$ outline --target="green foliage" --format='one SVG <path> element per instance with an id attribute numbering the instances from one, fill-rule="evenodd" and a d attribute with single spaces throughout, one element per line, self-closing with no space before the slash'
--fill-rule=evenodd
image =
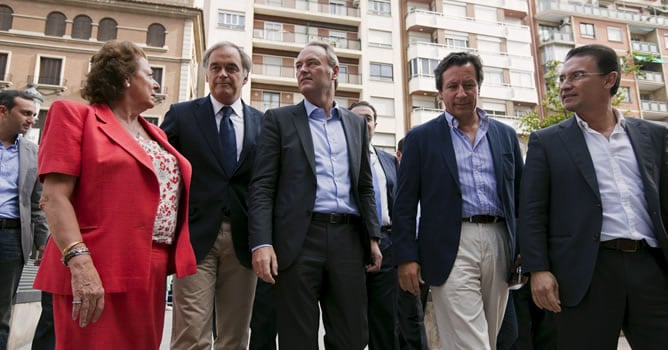
<path id="1" fill-rule="evenodd" d="M 546 91 L 540 105 L 533 111 L 521 117 L 519 125 L 522 132 L 528 134 L 534 131 L 560 122 L 570 117 L 571 113 L 564 108 L 560 100 L 558 78 L 561 61 L 553 60 L 547 62 L 544 67 L 545 71 Z M 620 57 L 621 70 L 623 74 L 633 74 L 638 77 L 642 77 L 646 74 L 641 71 L 642 67 L 642 63 L 636 63 L 633 57 L 638 53 L 629 50 L 626 55 Z M 621 88 L 614 97 L 612 102 L 613 106 L 618 106 L 624 98 Z M 544 117 L 541 117 L 541 108 L 544 113 Z M 655 56 L 646 57 L 651 60 Z"/>

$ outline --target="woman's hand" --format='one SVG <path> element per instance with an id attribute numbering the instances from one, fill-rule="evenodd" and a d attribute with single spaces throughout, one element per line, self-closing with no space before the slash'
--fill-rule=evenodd
<path id="1" fill-rule="evenodd" d="M 73 297 L 72 319 L 75 320 L 79 319 L 79 323 L 80 327 L 85 327 L 91 322 L 97 322 L 101 315 L 104 308 L 104 289 L 97 271 L 94 266 L 90 255 L 79 255 L 74 257 L 70 260 L 68 265 L 70 269 L 72 278 L 71 278 Z"/>

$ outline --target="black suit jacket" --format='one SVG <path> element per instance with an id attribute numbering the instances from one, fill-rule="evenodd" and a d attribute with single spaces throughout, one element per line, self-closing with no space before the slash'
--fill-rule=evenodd
<path id="1" fill-rule="evenodd" d="M 244 103 L 244 140 L 237 167 L 233 174 L 225 174 L 222 162 L 222 148 L 219 138 L 212 104 L 209 96 L 195 100 L 174 104 L 170 107 L 161 126 L 167 135 L 170 143 L 192 163 L 193 171 L 189 207 L 189 224 L 191 241 L 198 263 L 206 256 L 214 244 L 224 216 L 230 217 L 234 248 L 237 256 L 242 265 L 250 267 L 250 251 L 248 245 L 247 214 L 247 196 L 252 167 L 256 152 L 256 143 L 261 126 L 262 113 Z"/>
<path id="2" fill-rule="evenodd" d="M 552 271 L 558 282 L 561 301 L 564 306 L 575 306 L 581 301 L 589 287 L 597 258 L 602 224 L 602 204 L 594 166 L 583 134 L 574 116 L 566 121 L 531 134 L 521 188 L 520 219 L 519 228 L 523 269 L 527 272 L 540 271 Z M 668 238 L 664 224 L 668 218 L 668 128 L 633 118 L 626 118 L 626 130 L 637 159 L 649 212 L 654 228 L 654 233 L 664 255 L 668 257 Z"/>
<path id="3" fill-rule="evenodd" d="M 249 194 L 249 238 L 251 248 L 261 245 L 273 245 L 278 261 L 279 270 L 290 266 L 301 250 L 310 224 L 316 195 L 315 152 L 304 102 L 298 104 L 269 110 L 265 114 Z M 370 256 L 370 237 L 379 238 L 379 226 L 375 204 L 372 174 L 370 166 L 367 127 L 365 121 L 347 109 L 339 108 L 348 149 L 352 197 L 359 209 L 363 223 L 359 228 L 361 242 L 367 262 Z"/>
<path id="4" fill-rule="evenodd" d="M 396 263 L 418 261 L 421 266 L 422 277 L 429 285 L 441 285 L 446 281 L 454 265 L 459 245 L 462 219 L 462 198 L 457 163 L 449 125 L 444 113 L 439 117 L 414 128 L 405 137 L 403 154 L 398 171 L 398 182 L 393 217 L 393 253 Z M 518 140 L 514 129 L 502 123 L 490 118 L 487 136 L 493 160 L 498 194 L 506 220 L 508 251 L 508 275 L 510 275 L 512 262 L 515 251 L 515 240 L 517 209 L 519 201 L 519 185 L 522 174 L 523 161 Z M 418 228 L 419 238 L 415 240 L 416 214 L 418 202 L 422 211 Z"/>

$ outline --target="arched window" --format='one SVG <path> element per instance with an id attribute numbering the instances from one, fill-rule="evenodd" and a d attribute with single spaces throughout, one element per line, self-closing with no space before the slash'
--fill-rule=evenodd
<path id="1" fill-rule="evenodd" d="M 116 39 L 117 35 L 117 22 L 110 18 L 104 18 L 99 22 L 97 40 L 100 41 L 105 41 L 112 40 Z"/>
<path id="2" fill-rule="evenodd" d="M 74 18 L 72 28 L 72 38 L 81 39 L 90 39 L 91 33 L 91 26 L 92 22 L 91 18 L 85 15 L 79 15 Z"/>
<path id="3" fill-rule="evenodd" d="M 13 12 L 12 8 L 9 7 L 4 5 L 0 5 L 0 30 L 2 30 L 6 31 L 12 28 L 12 21 L 13 17 L 12 16 Z"/>
<path id="4" fill-rule="evenodd" d="M 66 17 L 63 13 L 57 12 L 51 12 L 47 17 L 45 32 L 45 35 L 62 37 L 65 33 L 65 23 Z"/>
<path id="5" fill-rule="evenodd" d="M 147 38 L 147 45 L 155 47 L 163 47 L 165 43 L 165 38 L 166 34 L 165 27 L 158 23 L 153 23 L 148 27 Z"/>

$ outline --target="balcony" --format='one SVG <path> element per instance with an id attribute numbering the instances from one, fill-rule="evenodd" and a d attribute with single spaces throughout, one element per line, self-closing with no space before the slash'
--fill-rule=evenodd
<path id="1" fill-rule="evenodd" d="M 644 119 L 653 120 L 664 120 L 668 119 L 668 103 L 659 101 L 641 100 L 641 107 L 642 115 Z"/>
<path id="2" fill-rule="evenodd" d="M 27 81 L 33 83 L 35 87 L 41 94 L 45 96 L 54 95 L 61 96 L 67 89 L 67 80 L 58 77 L 52 76 L 37 76 L 27 75 Z"/>
<path id="3" fill-rule="evenodd" d="M 433 119 L 439 116 L 444 110 L 434 108 L 418 107 L 414 107 L 411 113 L 410 119 L 410 123 L 411 127 L 417 126 Z"/>
<path id="4" fill-rule="evenodd" d="M 658 46 L 656 43 L 646 42 L 637 41 L 633 41 L 631 42 L 632 50 L 637 51 L 643 53 L 648 53 L 653 54 L 660 55 L 660 51 Z"/>
<path id="5" fill-rule="evenodd" d="M 661 72 L 645 71 L 640 71 L 641 74 L 636 74 L 638 86 L 640 90 L 647 91 L 654 91 L 664 87 L 665 86 L 663 74 Z"/>
<path id="6" fill-rule="evenodd" d="M 11 73 L 6 73 L 8 74 L 0 75 L 0 91 L 12 86 L 13 84 L 11 80 L 12 78 Z"/>
<path id="7" fill-rule="evenodd" d="M 554 31 L 556 32 L 550 32 L 549 34 L 540 36 L 540 45 L 558 43 L 574 44 L 574 39 L 572 33 L 563 33 Z"/>
<path id="8" fill-rule="evenodd" d="M 408 51 L 408 57 L 409 61 L 418 58 L 423 58 L 440 59 L 453 52 L 467 51 L 479 55 L 485 66 L 527 71 L 533 72 L 533 64 L 531 56 L 511 55 L 505 52 L 496 52 L 482 51 L 472 48 L 464 48 L 435 43 L 414 41 L 409 44 Z"/>
<path id="9" fill-rule="evenodd" d="M 477 5 L 482 5 L 492 7 L 500 8 L 513 11 L 519 12 L 527 15 L 528 6 L 526 1 L 516 0 L 475 0 L 471 2 Z"/>
<path id="10" fill-rule="evenodd" d="M 298 52 L 307 44 L 312 41 L 322 41 L 328 43 L 334 47 L 337 56 L 342 57 L 361 58 L 361 41 L 358 39 L 348 39 L 340 37 L 330 36 L 322 36 L 315 34 L 304 32 L 277 31 L 260 29 L 254 29 L 253 34 L 254 41 L 253 44 L 254 46 L 278 50 L 288 50 Z"/>
<path id="11" fill-rule="evenodd" d="M 443 30 L 461 32 L 464 27 L 467 32 L 481 35 L 506 38 L 511 41 L 531 43 L 531 34 L 528 26 L 480 20 L 468 17 L 463 17 L 447 16 L 443 13 L 423 10 L 419 9 L 411 9 L 406 18 L 406 26 L 407 30 L 441 29 Z"/>
<path id="12" fill-rule="evenodd" d="M 438 92 L 436 89 L 435 78 L 433 74 L 417 74 L 409 78 L 409 94 L 413 94 L 417 93 L 436 96 Z"/>
<path id="13" fill-rule="evenodd" d="M 293 87 L 297 85 L 295 68 L 293 66 L 289 66 L 269 64 L 262 64 L 254 63 L 252 69 L 253 74 L 252 79 L 253 83 L 259 83 Z M 339 85 L 337 90 L 341 91 L 360 92 L 362 91 L 361 79 L 362 79 L 360 74 L 345 73 L 340 72 L 338 76 Z"/>
<path id="14" fill-rule="evenodd" d="M 302 20 L 315 21 L 355 26 L 359 26 L 361 21 L 359 8 L 347 7 L 341 3 L 334 2 L 326 3 L 320 3 L 312 1 L 298 0 L 255 0 L 254 10 L 256 14 L 294 18 Z"/>
<path id="15" fill-rule="evenodd" d="M 571 15 L 593 17 L 598 17 L 602 19 L 619 21 L 630 24 L 639 24 L 641 25 L 636 29 L 647 32 L 654 30 L 651 26 L 668 26 L 668 17 L 620 11 L 613 9 L 602 8 L 588 4 L 572 4 L 565 1 L 553 0 L 537 0 L 537 19 L 557 22 L 565 16 Z"/>

